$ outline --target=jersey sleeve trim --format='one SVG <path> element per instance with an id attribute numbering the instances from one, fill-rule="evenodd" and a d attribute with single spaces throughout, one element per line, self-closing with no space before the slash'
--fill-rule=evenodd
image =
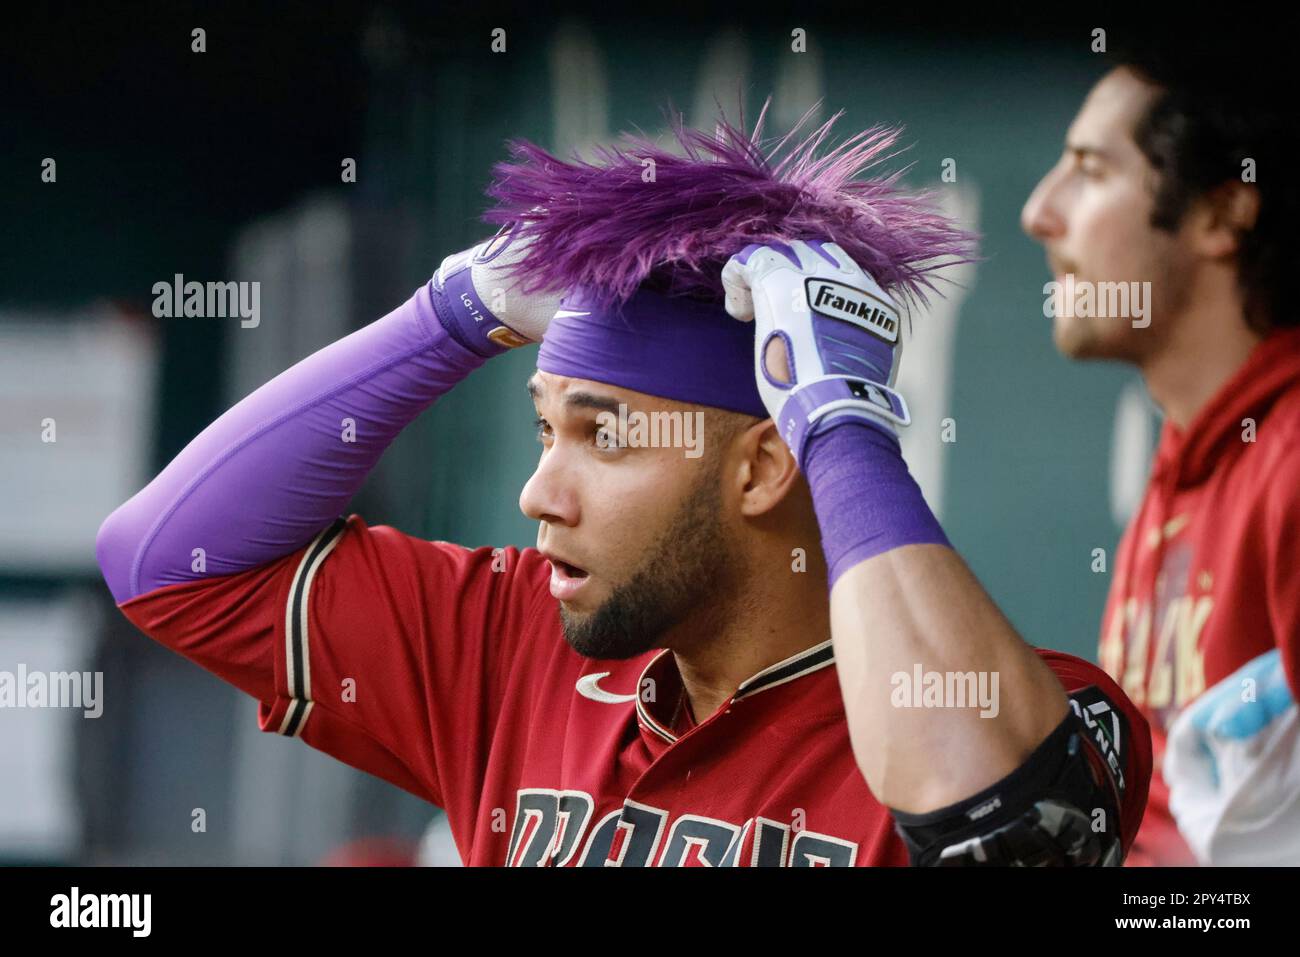
<path id="1" fill-rule="evenodd" d="M 285 608 L 285 643 L 283 660 L 287 705 L 275 731 L 279 734 L 292 737 L 299 736 L 313 708 L 309 646 L 309 601 L 311 585 L 318 570 L 340 540 L 346 527 L 346 520 L 340 516 L 331 526 L 320 533 L 306 550 L 292 578 Z"/>

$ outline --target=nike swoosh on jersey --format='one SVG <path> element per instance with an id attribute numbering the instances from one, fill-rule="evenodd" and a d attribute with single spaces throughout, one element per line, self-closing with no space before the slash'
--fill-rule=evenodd
<path id="1" fill-rule="evenodd" d="M 589 316 L 592 314 L 588 311 L 580 311 L 564 309 L 561 308 L 557 310 L 553 318 L 559 318 L 580 317 Z"/>
<path id="2" fill-rule="evenodd" d="M 613 704 L 630 702 L 636 700 L 636 694 L 617 694 L 606 691 L 598 686 L 599 681 L 604 678 L 610 676 L 608 671 L 581 676 L 576 683 L 577 692 L 590 700 L 602 703 Z"/>

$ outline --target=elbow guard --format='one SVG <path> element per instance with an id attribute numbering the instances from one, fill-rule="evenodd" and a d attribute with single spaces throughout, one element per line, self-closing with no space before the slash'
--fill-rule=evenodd
<path id="1" fill-rule="evenodd" d="M 1072 699 L 1068 715 L 1019 768 L 991 787 L 955 805 L 923 814 L 892 813 L 899 833 L 907 845 L 913 866 L 1118 866 L 1124 858 L 1119 821 L 1121 779 L 1116 780 L 1103 750 L 1115 751 L 1095 742 L 1081 715 L 1080 703 Z M 1096 694 L 1095 687 L 1082 692 Z"/>

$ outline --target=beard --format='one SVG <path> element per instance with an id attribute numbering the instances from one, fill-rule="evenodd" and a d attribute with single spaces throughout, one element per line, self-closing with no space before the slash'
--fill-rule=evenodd
<path id="1" fill-rule="evenodd" d="M 1166 346 L 1173 325 L 1191 302 L 1193 266 L 1171 239 L 1158 232 L 1141 255 L 1141 261 L 1127 268 L 1126 274 L 1150 282 L 1150 297 L 1146 302 L 1146 326 L 1133 326 L 1133 316 L 1090 316 L 1057 317 L 1053 322 L 1053 340 L 1058 351 L 1067 358 L 1078 360 L 1118 360 L 1141 366 Z M 1076 274 L 1076 281 L 1089 279 L 1089 273 Z M 1118 266 L 1105 270 L 1110 274 L 1120 273 Z"/>
<path id="2" fill-rule="evenodd" d="M 560 613 L 565 639 L 577 653 L 589 658 L 624 660 L 664 646 L 664 636 L 695 614 L 705 626 L 722 616 L 736 590 L 730 585 L 739 571 L 720 518 L 721 494 L 717 476 L 706 473 L 682 504 L 636 570 L 596 610 L 585 615 L 574 615 L 561 606 Z"/>

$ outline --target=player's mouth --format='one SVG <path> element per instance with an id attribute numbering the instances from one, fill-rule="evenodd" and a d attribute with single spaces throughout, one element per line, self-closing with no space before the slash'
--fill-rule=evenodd
<path id="1" fill-rule="evenodd" d="M 560 601 L 571 600 L 583 587 L 590 579 L 589 573 L 584 569 L 548 554 L 547 558 L 551 565 L 552 570 L 550 582 L 550 590 L 553 597 Z"/>

